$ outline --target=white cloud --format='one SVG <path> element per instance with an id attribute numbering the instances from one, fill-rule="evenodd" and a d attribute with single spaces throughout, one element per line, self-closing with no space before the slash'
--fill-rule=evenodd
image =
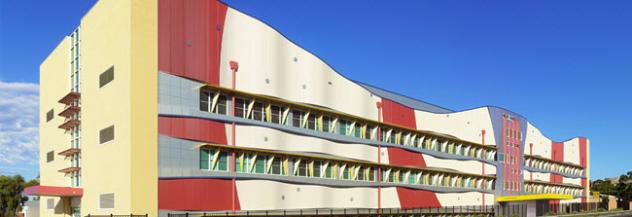
<path id="1" fill-rule="evenodd" d="M 34 165 L 38 163 L 39 149 L 38 134 L 39 88 L 38 84 L 30 83 L 6 82 L 0 81 L 0 165 L 11 166 L 22 165 Z"/>

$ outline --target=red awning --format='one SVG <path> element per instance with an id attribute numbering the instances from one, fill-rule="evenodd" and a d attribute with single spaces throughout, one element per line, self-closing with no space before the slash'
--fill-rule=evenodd
<path id="1" fill-rule="evenodd" d="M 33 186 L 28 188 L 27 188 L 23 191 L 25 195 L 30 196 L 49 196 L 70 197 L 81 197 L 83 194 L 83 189 L 81 188 L 62 187 L 50 186 Z"/>
<path id="2" fill-rule="evenodd" d="M 57 102 L 64 104 L 71 104 L 75 99 L 79 99 L 81 95 L 79 92 L 69 92 L 68 94 L 63 97 Z"/>

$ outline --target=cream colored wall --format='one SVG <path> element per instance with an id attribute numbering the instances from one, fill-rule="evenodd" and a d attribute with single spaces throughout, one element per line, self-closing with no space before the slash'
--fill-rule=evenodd
<path id="1" fill-rule="evenodd" d="M 82 168 L 84 195 L 82 199 L 82 214 L 126 214 L 131 213 L 157 215 L 157 120 L 157 32 L 157 2 L 152 0 L 136 0 L 134 1 L 99 1 L 84 17 L 81 22 L 82 84 Z M 104 144 L 99 144 L 99 130 L 115 125 L 115 139 Z M 106 193 L 114 193 L 114 209 L 99 209 L 99 196 Z M 99 75 L 114 65 L 114 80 L 103 87 L 99 88 Z"/>
<path id="2" fill-rule="evenodd" d="M 481 130 L 486 130 L 485 139 L 486 145 L 496 145 L 492 123 L 490 117 L 488 107 L 483 107 L 481 108 L 447 114 L 438 114 L 415 110 L 416 122 L 417 129 L 432 131 L 440 133 L 452 135 L 460 139 L 480 144 L 482 141 Z"/>
<path id="3" fill-rule="evenodd" d="M 131 53 L 130 37 L 131 33 L 130 18 L 130 5 L 125 1 L 98 1 L 93 7 L 83 18 L 81 24 L 81 41 L 82 121 L 82 174 L 84 193 L 81 211 L 82 215 L 92 214 L 93 215 L 115 213 L 130 213 L 131 198 L 130 173 L 131 156 L 130 113 L 130 59 Z M 114 140 L 99 145 L 99 131 L 114 124 Z M 99 204 L 100 194 L 114 193 L 114 209 L 100 209 Z M 114 65 L 114 80 L 103 87 L 99 88 L 99 75 Z"/>
<path id="4" fill-rule="evenodd" d="M 305 152 L 325 154 L 340 157 L 373 162 L 377 162 L 377 147 L 360 144 L 345 144 L 333 142 L 329 140 L 306 136 L 299 135 L 264 127 L 241 125 L 236 125 L 236 141 L 239 146 L 263 149 L 307 153 Z M 387 164 L 389 162 L 386 148 L 383 148 L 383 154 L 380 162 Z M 226 124 L 226 135 L 228 135 L 230 145 L 231 129 L 231 124 Z"/>
<path id="5" fill-rule="evenodd" d="M 151 216 L 157 216 L 158 206 L 158 196 L 157 192 L 158 186 L 158 158 L 157 141 L 158 137 L 157 108 L 158 103 L 157 99 L 158 53 L 158 37 L 157 33 L 158 19 L 158 0 L 135 0 L 131 2 L 131 82 L 131 170 L 131 202 L 130 213 L 145 213 Z"/>
<path id="6" fill-rule="evenodd" d="M 524 170 L 523 175 L 525 181 L 527 181 L 531 180 L 531 174 L 533 173 L 532 179 L 534 180 L 532 181 L 539 181 L 550 182 L 550 173 L 532 172 Z"/>
<path id="7" fill-rule="evenodd" d="M 69 84 L 70 67 L 69 64 L 70 57 L 69 50 L 70 43 L 68 37 L 64 37 L 58 46 L 57 46 L 40 66 L 40 87 L 39 132 L 40 142 L 39 146 L 40 152 L 39 162 L 40 168 L 40 184 L 48 186 L 61 186 L 66 187 L 70 186 L 70 179 L 57 171 L 70 166 L 70 161 L 57 153 L 70 148 L 69 135 L 62 129 L 57 127 L 64 122 L 64 118 L 58 115 L 66 106 L 57 102 L 70 91 Z M 41 197 L 40 210 L 40 216 L 62 216 L 64 212 L 63 203 L 59 203 L 59 198 L 51 197 Z M 47 209 L 47 205 L 46 201 L 50 198 L 55 198 L 56 209 Z M 46 120 L 46 114 L 50 109 L 54 109 L 54 118 L 48 122 Z M 51 162 L 46 162 L 46 154 L 50 151 L 54 151 L 54 160 Z"/>
<path id="8" fill-rule="evenodd" d="M 482 202 L 483 194 L 478 192 L 469 192 L 465 193 L 435 193 L 438 199 L 442 206 L 481 206 Z M 495 201 L 494 199 L 494 195 L 487 193 L 485 196 L 485 204 L 489 206 L 490 205 L 494 205 Z"/>
<path id="9" fill-rule="evenodd" d="M 580 164 L 580 156 L 579 138 L 576 137 L 568 141 L 564 142 L 564 161 L 578 165 Z"/>
<path id="10" fill-rule="evenodd" d="M 240 90 L 273 96 L 297 102 L 301 102 L 323 106 L 339 111 L 374 120 L 377 118 L 377 110 L 375 102 L 382 100 L 378 97 L 373 95 L 367 90 L 343 77 L 315 56 L 294 44 L 270 27 L 251 17 L 229 8 L 226 17 L 222 46 L 220 72 L 220 86 L 231 87 L 232 81 L 232 74 L 228 64 L 229 60 L 239 61 L 239 72 L 237 72 L 236 87 Z M 268 78 L 270 83 L 265 83 Z M 298 59 L 295 63 L 294 58 Z"/>
<path id="11" fill-rule="evenodd" d="M 565 184 L 569 184 L 580 185 L 581 187 L 581 179 L 579 178 L 571 178 L 563 177 L 562 183 L 563 182 Z"/>
<path id="12" fill-rule="evenodd" d="M 551 147 L 552 141 L 542 134 L 539 129 L 538 129 L 529 122 L 527 124 L 527 129 L 525 141 L 525 154 L 529 154 L 529 144 L 533 144 L 533 156 L 539 156 L 544 158 L 551 159 Z"/>
<path id="13" fill-rule="evenodd" d="M 425 154 L 424 155 L 424 159 L 427 167 L 443 168 L 452 169 L 460 172 L 474 174 L 482 174 L 482 162 L 473 160 L 464 160 L 444 159 L 438 158 Z M 487 175 L 492 174 L 496 174 L 496 167 L 489 164 L 485 164 L 485 172 Z"/>
<path id="14" fill-rule="evenodd" d="M 278 182 L 262 180 L 251 180 L 247 181 L 237 181 L 237 190 L 241 210 L 264 210 L 287 209 L 295 209 L 319 207 L 342 208 L 377 208 L 377 192 L 376 188 L 335 188 L 323 186 L 290 184 Z M 383 208 L 391 208 L 400 207 L 399 199 L 395 188 L 382 188 L 381 196 Z M 286 199 L 281 199 L 283 195 Z"/>

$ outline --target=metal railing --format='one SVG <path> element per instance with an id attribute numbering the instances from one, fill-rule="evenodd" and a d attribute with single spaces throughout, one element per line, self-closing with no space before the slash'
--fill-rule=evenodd
<path id="1" fill-rule="evenodd" d="M 447 207 L 438 207 L 416 208 L 407 209 L 391 208 L 378 209 L 360 208 L 332 209 L 309 209 L 287 210 L 255 210 L 241 211 L 195 212 L 173 213 L 169 213 L 167 217 L 198 217 L 241 216 L 251 216 L 255 217 L 268 216 L 375 216 L 379 215 L 390 216 L 404 216 L 427 215 L 467 215 L 492 216 L 496 207 L 494 206 L 451 206 Z"/>
<path id="2" fill-rule="evenodd" d="M 148 217 L 148 214 L 139 214 L 141 215 L 135 214 L 133 214 L 129 213 L 131 214 L 126 214 L 122 215 L 118 214 L 100 215 L 95 215 L 89 214 L 86 216 L 84 217 Z"/>

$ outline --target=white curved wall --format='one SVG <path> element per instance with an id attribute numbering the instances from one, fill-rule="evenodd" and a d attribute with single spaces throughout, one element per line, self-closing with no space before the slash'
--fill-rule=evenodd
<path id="1" fill-rule="evenodd" d="M 300 185 L 283 183 L 263 180 L 251 180 L 247 181 L 237 181 L 237 190 L 241 210 L 264 210 L 287 209 L 296 209 L 317 207 L 340 208 L 377 208 L 377 192 L 376 188 L 335 188 L 322 186 L 308 185 Z M 381 192 L 382 202 L 381 206 L 384 208 L 395 208 L 400 207 L 399 199 L 396 188 L 382 188 Z"/>
<path id="2" fill-rule="evenodd" d="M 377 109 L 374 102 L 381 101 L 381 98 L 373 95 L 367 90 L 343 77 L 318 58 L 286 39 L 279 33 L 267 25 L 255 19 L 233 9 L 229 8 L 226 17 L 222 46 L 221 57 L 222 61 L 220 67 L 220 85 L 226 87 L 231 87 L 232 77 L 227 60 L 234 60 L 239 62 L 239 72 L 237 72 L 237 88 L 244 91 L 274 96 L 293 101 L 325 106 L 335 110 L 374 120 L 377 118 Z"/>
<path id="3" fill-rule="evenodd" d="M 565 184 L 572 184 L 581 186 L 581 178 L 571 178 L 563 177 L 563 181 L 561 181 Z"/>
<path id="4" fill-rule="evenodd" d="M 524 170 L 523 176 L 525 181 L 529 181 L 531 179 L 530 175 L 533 173 L 533 177 L 532 177 L 534 181 L 539 181 L 550 182 L 550 180 L 551 174 L 549 173 L 532 172 Z"/>
<path id="5" fill-rule="evenodd" d="M 432 131 L 452 135 L 460 139 L 480 144 L 482 141 L 481 130 L 486 130 L 485 141 L 486 145 L 496 145 L 492 124 L 487 107 L 470 110 L 447 114 L 438 114 L 415 110 L 416 122 L 417 129 Z"/>
<path id="6" fill-rule="evenodd" d="M 580 149 L 579 142 L 579 138 L 574 138 L 570 140 L 565 142 L 564 143 L 564 161 L 578 165 L 580 165 L 580 152 L 579 154 Z"/>
<path id="7" fill-rule="evenodd" d="M 424 154 L 424 159 L 427 167 L 432 167 L 452 169 L 458 171 L 466 173 L 475 174 L 482 174 L 482 166 L 480 161 L 470 160 L 454 160 L 437 158 L 429 155 Z M 490 174 L 496 174 L 496 167 L 489 164 L 485 164 L 485 173 L 489 175 Z"/>
<path id="8" fill-rule="evenodd" d="M 236 142 L 239 146 L 246 147 L 273 150 L 277 150 L 293 152 L 310 153 L 318 153 L 353 159 L 373 162 L 377 162 L 377 147 L 360 144 L 345 144 L 333 142 L 329 140 L 313 137 L 299 135 L 264 127 L 241 125 L 236 125 Z M 386 148 L 382 148 L 382 153 L 381 162 L 385 164 L 389 163 L 389 160 Z M 230 129 L 230 125 L 226 125 L 227 133 L 229 141 L 231 136 Z"/>
<path id="9" fill-rule="evenodd" d="M 466 193 L 435 193 L 438 199 L 442 206 L 482 206 L 482 200 L 483 194 L 478 192 L 468 192 Z M 493 205 L 495 202 L 493 194 L 486 193 L 485 196 L 485 205 Z"/>
<path id="10" fill-rule="evenodd" d="M 539 129 L 534 126 L 529 122 L 527 124 L 527 128 L 525 142 L 525 154 L 529 154 L 529 144 L 533 144 L 533 155 L 538 156 L 549 159 L 551 159 L 551 147 L 552 141 L 542 134 Z"/>

